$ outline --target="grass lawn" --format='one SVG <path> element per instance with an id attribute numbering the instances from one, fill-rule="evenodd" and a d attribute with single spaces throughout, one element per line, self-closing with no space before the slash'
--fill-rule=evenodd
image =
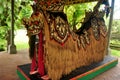
<path id="1" fill-rule="evenodd" d="M 26 35 L 26 30 L 20 29 L 22 30 L 17 30 L 15 33 L 15 43 L 17 50 L 27 49 L 28 47 L 28 37 Z"/>
<path id="2" fill-rule="evenodd" d="M 16 44 L 17 50 L 28 49 L 28 45 L 29 44 L 25 43 L 16 42 Z"/>
<path id="3" fill-rule="evenodd" d="M 114 40 L 110 40 L 111 53 L 111 55 L 115 56 L 120 57 L 120 41 L 117 39 L 112 39 Z"/>
<path id="4" fill-rule="evenodd" d="M 111 49 L 111 55 L 114 56 L 120 57 L 120 51 L 119 50 Z"/>

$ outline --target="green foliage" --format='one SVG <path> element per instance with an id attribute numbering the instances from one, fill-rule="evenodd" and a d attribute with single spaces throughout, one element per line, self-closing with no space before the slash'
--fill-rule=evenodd
<path id="1" fill-rule="evenodd" d="M 23 28 L 23 26 L 21 22 L 22 22 L 22 18 L 24 17 L 28 17 L 26 18 L 30 17 L 30 16 L 32 13 L 32 6 L 31 8 L 30 4 L 27 5 L 23 7 L 22 8 L 18 15 L 18 19 L 16 21 L 16 28 L 21 29 L 19 28 Z"/>
<path id="2" fill-rule="evenodd" d="M 80 28 L 81 24 L 81 23 L 84 19 L 85 15 L 85 11 L 92 10 L 93 10 L 93 8 L 96 4 L 96 2 L 91 2 L 91 3 L 77 4 L 73 5 L 65 6 L 64 11 L 66 13 L 68 20 L 69 24 L 70 22 L 71 27 L 75 27 Z"/>
<path id="3" fill-rule="evenodd" d="M 112 33 L 116 33 L 119 34 L 120 32 L 120 20 L 113 20 L 112 29 Z"/>
<path id="4" fill-rule="evenodd" d="M 10 21 L 10 18 L 11 14 L 10 16 L 11 7 L 10 0 L 0 0 L 0 26 L 8 26 L 7 22 Z"/>
<path id="5" fill-rule="evenodd" d="M 6 44 L 5 41 L 6 43 L 5 38 L 6 34 L 9 29 L 10 29 L 11 25 L 11 0 L 0 0 L 0 49 L 5 47 Z M 18 29 L 23 28 L 22 24 L 21 23 L 22 18 L 25 17 L 29 17 L 31 15 L 32 11 L 32 9 L 30 5 L 31 5 L 33 0 L 13 0 L 15 1 L 14 4 L 14 17 L 15 25 L 14 23 L 15 30 Z"/>
<path id="6" fill-rule="evenodd" d="M 6 38 L 6 32 L 7 34 L 6 30 L 7 32 L 7 27 L 5 26 L 1 26 L 0 29 L 0 51 L 4 50 L 6 45 L 5 46 L 6 42 L 5 40 Z"/>
<path id="7" fill-rule="evenodd" d="M 116 39 L 112 40 L 111 39 L 111 44 L 115 44 L 120 46 L 120 41 Z"/>
<path id="8" fill-rule="evenodd" d="M 5 26 L 1 26 L 0 29 L 0 39 L 4 39 L 6 35 L 7 27 Z"/>
<path id="9" fill-rule="evenodd" d="M 32 9 L 30 5 L 32 4 L 32 0 L 13 0 L 15 1 L 14 4 L 14 12 L 15 16 L 14 14 L 15 26 L 16 28 L 21 25 L 18 25 L 21 23 L 19 21 L 25 16 L 29 17 L 31 15 L 32 11 Z M 2 26 L 6 26 L 10 27 L 11 25 L 11 0 L 0 0 L 0 28 Z"/>
<path id="10" fill-rule="evenodd" d="M 111 48 L 115 49 L 120 50 L 120 20 L 113 20 L 112 29 L 112 31 L 110 43 Z"/>
<path id="11" fill-rule="evenodd" d="M 25 17 L 30 17 L 30 16 L 32 13 L 32 7 L 30 5 L 32 4 L 32 0 L 17 0 L 15 3 L 15 7 L 18 7 L 16 8 L 15 9 L 15 15 L 16 13 L 15 18 L 15 27 L 16 29 L 20 29 L 24 27 L 22 25 L 21 21 L 22 23 L 22 18 Z"/>

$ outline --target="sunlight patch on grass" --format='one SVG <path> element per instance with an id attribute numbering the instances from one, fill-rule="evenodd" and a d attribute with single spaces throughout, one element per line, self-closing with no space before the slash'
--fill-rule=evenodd
<path id="1" fill-rule="evenodd" d="M 16 43 L 17 50 L 28 49 L 28 47 L 29 47 L 27 43 Z"/>
<path id="2" fill-rule="evenodd" d="M 120 51 L 112 49 L 111 50 L 111 55 L 114 56 L 120 57 Z"/>
<path id="3" fill-rule="evenodd" d="M 28 36 L 26 36 L 26 32 L 27 34 L 26 30 L 20 29 L 21 30 L 17 30 L 15 33 L 15 44 L 17 48 L 17 50 L 27 49 L 28 47 Z"/>

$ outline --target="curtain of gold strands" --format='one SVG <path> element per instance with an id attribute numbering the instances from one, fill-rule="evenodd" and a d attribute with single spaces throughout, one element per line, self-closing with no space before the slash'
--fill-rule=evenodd
<path id="1" fill-rule="evenodd" d="M 64 46 L 62 46 L 53 40 L 50 40 L 49 27 L 49 26 L 46 21 L 45 23 L 44 31 L 45 41 L 44 48 L 45 48 L 44 52 L 45 65 L 47 73 L 52 80 L 59 80 L 62 76 L 63 75 L 69 74 L 72 71 L 79 67 L 90 65 L 91 63 L 96 62 L 102 61 L 104 59 L 105 53 L 106 49 L 105 51 L 107 44 L 106 46 L 107 37 L 103 37 L 101 34 L 100 37 L 99 41 L 96 40 L 93 35 L 92 28 L 90 28 L 87 32 L 91 33 L 90 34 L 89 39 L 90 37 L 90 44 L 88 45 L 87 43 L 86 48 L 85 50 L 82 46 L 81 46 L 80 50 L 77 46 L 77 41 L 74 41 L 71 35 L 65 43 Z"/>

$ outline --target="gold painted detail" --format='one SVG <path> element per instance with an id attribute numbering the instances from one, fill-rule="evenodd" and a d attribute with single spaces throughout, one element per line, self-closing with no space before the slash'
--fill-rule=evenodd
<path id="1" fill-rule="evenodd" d="M 63 42 L 64 44 L 67 39 L 69 35 L 69 31 L 68 24 L 64 19 L 59 16 L 57 16 L 52 22 L 51 24 L 50 22 L 50 38 L 53 39 L 61 44 L 62 44 Z"/>
<path id="2" fill-rule="evenodd" d="M 99 40 L 100 36 L 101 33 L 104 38 L 107 34 L 107 28 L 105 24 L 105 22 L 103 18 L 105 13 L 104 11 L 96 11 L 95 15 L 94 13 L 92 20 L 91 18 L 91 26 L 93 30 L 93 34 L 96 40 Z"/>
<path id="3" fill-rule="evenodd" d="M 78 39 L 77 37 L 77 44 L 79 49 L 81 46 L 85 49 L 86 49 L 86 45 L 89 44 L 90 44 L 90 40 L 89 36 L 90 36 L 88 32 L 86 31 L 88 30 L 84 30 L 83 33 L 84 34 L 79 35 Z"/>
<path id="4" fill-rule="evenodd" d="M 48 5 L 47 11 L 56 12 L 63 12 L 64 6 L 64 2 L 62 1 L 63 2 L 55 3 L 54 3 L 49 6 Z"/>
<path id="5" fill-rule="evenodd" d="M 105 36 L 106 38 L 107 32 L 107 28 L 104 21 L 99 19 L 98 20 L 98 24 L 100 27 L 100 32 L 104 38 Z"/>
<path id="6" fill-rule="evenodd" d="M 36 12 L 38 13 L 33 13 L 31 17 L 29 18 L 31 19 L 24 18 L 23 21 L 23 25 L 24 23 L 26 30 L 27 28 L 27 35 L 34 35 L 39 34 L 41 30 L 42 30 L 44 25 L 43 16 L 40 12 Z"/>
<path id="7" fill-rule="evenodd" d="M 84 41 L 86 41 L 84 37 L 84 35 L 80 35 L 80 38 L 79 38 L 82 46 L 85 50 L 86 47 L 86 42 Z"/>
<path id="8" fill-rule="evenodd" d="M 90 36 L 88 32 L 85 30 L 84 30 L 83 34 L 84 32 L 84 37 L 87 44 L 90 44 L 90 40 L 89 36 Z"/>
<path id="9" fill-rule="evenodd" d="M 91 17 L 89 22 L 91 23 L 91 26 L 90 25 L 84 26 L 84 27 L 84 28 L 80 34 L 77 34 L 70 29 L 69 26 L 68 22 L 59 15 L 55 16 L 51 16 L 55 18 L 51 18 L 49 14 L 48 21 L 49 19 L 48 23 L 50 24 L 50 38 L 55 40 L 57 42 L 61 44 L 65 43 L 65 42 L 68 38 L 68 37 L 70 34 L 75 42 L 76 40 L 76 42 L 78 46 L 78 48 L 83 47 L 85 50 L 86 48 L 86 46 L 90 44 L 90 33 L 85 27 L 88 27 L 86 26 L 91 27 L 92 30 L 92 34 L 93 34 L 95 39 L 98 40 L 100 39 L 100 34 L 105 37 L 107 35 L 107 31 L 105 23 L 103 19 L 103 14 L 97 15 L 99 14 L 99 12 L 100 11 L 96 12 L 96 14 Z"/>
<path id="10" fill-rule="evenodd" d="M 96 40 L 99 40 L 100 36 L 99 28 L 97 23 L 97 19 L 95 18 L 94 17 L 91 21 L 91 25 L 93 32 L 93 34 Z"/>

